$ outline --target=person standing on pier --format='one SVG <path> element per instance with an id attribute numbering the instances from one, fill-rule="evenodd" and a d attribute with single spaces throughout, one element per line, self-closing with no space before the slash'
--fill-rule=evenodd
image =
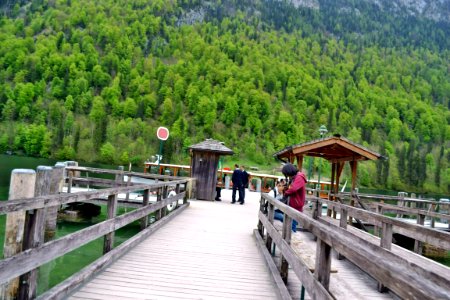
<path id="1" fill-rule="evenodd" d="M 297 167 L 292 164 L 288 163 L 283 166 L 282 171 L 283 175 L 288 178 L 290 183 L 288 188 L 284 192 L 284 196 L 289 196 L 289 200 L 288 204 L 293 208 L 301 212 L 303 211 L 303 207 L 305 203 L 306 195 L 306 186 L 307 180 L 305 174 L 297 169 Z M 292 225 L 292 230 L 296 233 L 297 221 L 293 220 Z"/>
<path id="2" fill-rule="evenodd" d="M 243 201 L 242 196 L 242 188 L 241 188 L 243 184 L 242 179 L 243 179 L 242 172 L 240 169 L 238 164 L 235 164 L 235 169 L 232 175 L 232 179 L 231 179 L 233 184 L 232 191 L 232 204 L 236 203 L 236 192 L 237 190 L 239 194 L 239 198 L 238 200 L 239 202 Z"/>
<path id="3" fill-rule="evenodd" d="M 242 183 L 241 190 L 242 196 L 242 200 L 239 201 L 241 205 L 244 204 L 245 200 L 245 188 L 248 188 L 249 180 L 249 175 L 246 171 L 244 166 L 242 165 L 241 164 L 240 171 L 241 169 Z"/>

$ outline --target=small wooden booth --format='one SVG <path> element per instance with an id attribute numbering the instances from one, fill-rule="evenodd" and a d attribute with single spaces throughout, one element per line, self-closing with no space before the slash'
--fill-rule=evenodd
<path id="1" fill-rule="evenodd" d="M 303 165 L 303 157 L 305 156 L 320 157 L 332 162 L 331 183 L 331 187 L 330 200 L 334 200 L 333 195 L 337 195 L 339 190 L 339 182 L 342 171 L 346 162 L 349 162 L 352 172 L 352 180 L 351 191 L 353 196 L 356 186 L 357 166 L 358 161 L 371 160 L 377 160 L 384 157 L 378 153 L 370 150 L 343 137 L 338 134 L 333 136 L 319 139 L 308 142 L 287 147 L 274 154 L 274 156 L 283 161 L 286 161 L 294 164 L 296 158 L 297 160 L 297 165 L 300 171 Z"/>
<path id="2" fill-rule="evenodd" d="M 196 178 L 196 191 L 197 199 L 214 201 L 217 181 L 217 171 L 219 160 L 221 155 L 231 155 L 235 153 L 232 150 L 226 147 L 223 142 L 211 139 L 207 139 L 202 142 L 189 147 L 191 156 L 191 177 Z"/>

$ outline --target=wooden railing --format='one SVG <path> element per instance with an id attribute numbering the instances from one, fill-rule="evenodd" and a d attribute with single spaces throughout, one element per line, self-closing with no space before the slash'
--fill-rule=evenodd
<path id="1" fill-rule="evenodd" d="M 19 252 L 0 261 L 0 285 L 2 292 L 0 299 L 30 299 L 36 297 L 37 269 L 44 264 L 100 237 L 104 237 L 103 257 L 43 295 L 42 299 L 62 299 L 66 293 L 81 283 L 89 276 L 136 244 L 176 215 L 188 206 L 186 192 L 190 179 L 182 178 L 176 178 L 160 176 L 159 179 L 168 181 L 162 181 L 151 184 L 135 184 L 131 186 L 122 186 L 71 194 L 54 194 L 50 195 L 43 193 L 38 197 L 18 199 L 0 202 L 0 214 L 7 214 L 7 222 L 21 214 L 26 221 L 20 225 L 19 221 L 17 226 L 23 226 L 15 233 L 22 242 L 16 246 Z M 100 198 L 107 198 L 107 220 L 58 239 L 45 242 L 43 234 L 45 225 L 45 212 L 51 207 L 58 207 L 64 204 L 88 201 Z M 142 207 L 118 216 L 116 214 L 118 204 L 117 197 L 118 193 L 129 193 L 143 190 Z M 141 220 L 141 232 L 114 249 L 114 231 L 137 220 Z M 52 168 L 46 167 L 48 172 L 37 172 L 36 181 L 36 190 L 42 189 L 41 185 L 50 185 Z M 166 216 L 166 206 L 183 198 L 183 205 L 172 213 Z M 167 197 L 167 186 L 175 186 L 178 192 L 176 196 Z M 156 214 L 156 222 L 149 227 L 149 214 Z M 156 193 L 157 203 L 149 203 L 149 199 L 152 192 Z M 179 192 L 183 184 L 185 192 Z M 67 169 L 71 172 L 75 171 L 74 167 Z M 34 170 L 25 170 L 30 174 Z M 34 190 L 34 182 L 30 190 Z"/>
<path id="2" fill-rule="evenodd" d="M 418 223 L 423 225 L 426 218 L 431 219 L 431 227 L 434 228 L 436 219 L 446 220 L 448 222 L 450 230 L 450 203 L 436 201 L 433 199 L 420 199 L 409 197 L 402 195 L 397 196 L 356 193 L 352 194 L 348 192 L 339 192 L 337 195 L 329 191 L 312 189 L 307 189 L 310 194 L 307 198 L 313 198 L 320 193 L 328 192 L 330 199 L 335 199 L 342 203 L 352 203 L 359 202 L 368 210 L 375 211 L 379 213 L 396 213 L 397 218 L 405 216 L 405 215 L 417 217 Z M 444 209 L 445 213 L 438 212 L 437 209 Z M 386 202 L 395 202 L 397 205 L 390 203 L 384 203 Z"/>
<path id="3" fill-rule="evenodd" d="M 349 206 L 341 206 L 341 227 L 330 223 L 323 223 L 318 212 L 318 221 L 312 218 L 285 205 L 266 194 L 262 194 L 259 216 L 258 230 L 261 237 L 265 238 L 267 250 L 271 252 L 273 242 L 277 246 L 282 256 L 280 271 L 281 278 L 286 282 L 288 266 L 290 265 L 292 269 L 309 294 L 314 299 L 334 299 L 329 290 L 331 262 L 331 249 L 335 250 L 378 281 L 382 285 L 388 288 L 401 298 L 412 299 L 450 299 L 450 269 L 443 267 L 436 271 L 432 267 L 428 268 L 424 258 L 417 257 L 424 260 L 424 264 L 417 264 L 391 251 L 391 241 L 392 225 L 381 216 L 377 218 L 372 213 Z M 299 222 L 303 228 L 311 232 L 317 239 L 317 248 L 314 274 L 310 272 L 307 266 L 300 257 L 296 256 L 290 245 L 291 229 L 292 220 Z M 383 237 L 380 245 L 376 245 L 354 234 L 346 229 L 348 214 L 352 214 L 356 217 L 361 218 L 370 216 L 378 222 L 377 224 L 383 228 Z M 273 224 L 275 207 L 284 213 L 283 231 L 279 233 Z M 266 216 L 263 211 L 266 202 L 268 202 L 268 212 Z M 320 212 L 321 198 L 315 211 Z M 330 205 L 339 205 L 335 202 L 326 202 Z"/>
<path id="4" fill-rule="evenodd" d="M 340 213 L 340 219 L 345 221 L 347 217 L 357 218 L 375 226 L 374 232 L 376 236 L 380 236 L 380 228 L 383 231 L 381 243 L 387 245 L 392 243 L 392 234 L 395 232 L 411 238 L 417 241 L 427 243 L 443 249 L 450 250 L 450 233 L 429 228 L 414 224 L 413 224 L 389 217 L 381 214 L 381 209 L 387 205 L 377 204 L 380 206 L 379 213 L 367 211 L 362 209 L 328 200 L 316 198 L 315 212 L 314 214 L 321 218 L 322 204 L 327 204 L 328 208 Z M 419 216 L 418 220 L 423 220 L 425 216 L 419 209 Z M 348 222 L 341 222 L 340 226 L 345 228 Z M 417 249 L 417 253 L 422 252 Z"/>

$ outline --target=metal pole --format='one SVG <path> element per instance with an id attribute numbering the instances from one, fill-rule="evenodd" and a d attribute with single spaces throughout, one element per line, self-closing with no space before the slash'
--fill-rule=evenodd
<path id="1" fill-rule="evenodd" d="M 319 163 L 318 176 L 318 189 L 320 189 L 320 185 L 321 173 L 321 169 L 322 161 L 323 160 L 319 159 Z"/>
<path id="2" fill-rule="evenodd" d="M 163 144 L 163 140 L 160 140 L 159 156 L 158 159 L 158 169 L 159 171 L 160 163 L 162 158 Z M 160 175 L 162 175 L 161 173 Z"/>
<path id="3" fill-rule="evenodd" d="M 301 291 L 300 300 L 304 300 L 305 298 L 305 288 L 302 284 Z"/>
<path id="4" fill-rule="evenodd" d="M 309 160 L 309 164 L 308 177 L 308 181 L 310 181 L 311 176 L 312 172 L 313 158 L 314 157 L 310 157 Z"/>

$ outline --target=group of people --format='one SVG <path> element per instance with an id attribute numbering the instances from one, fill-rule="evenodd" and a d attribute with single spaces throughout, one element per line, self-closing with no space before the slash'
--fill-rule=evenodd
<path id="1" fill-rule="evenodd" d="M 282 174 L 285 176 L 286 180 L 282 179 L 278 182 L 276 182 L 275 186 L 269 194 L 274 198 L 295 209 L 302 212 L 306 197 L 306 186 L 307 180 L 305 174 L 294 165 L 289 162 L 282 167 Z M 249 175 L 246 171 L 244 166 L 240 166 L 237 163 L 231 179 L 233 185 L 232 188 L 232 199 L 231 203 L 234 204 L 238 201 L 242 206 L 245 202 L 245 188 L 247 188 L 249 183 Z M 282 221 L 284 216 L 280 210 L 276 209 L 274 213 L 274 219 Z M 292 225 L 292 231 L 296 232 L 298 223 L 297 221 L 293 220 Z M 215 200 L 220 201 L 220 187 Z M 238 193 L 238 199 L 236 202 L 236 193 Z"/>
<path id="2" fill-rule="evenodd" d="M 297 169 L 297 167 L 289 163 L 283 166 L 282 171 L 283 175 L 286 177 L 287 181 L 281 180 L 277 182 L 273 190 L 268 194 L 277 200 L 282 202 L 301 212 L 303 211 L 303 207 L 305 203 L 306 195 L 306 186 L 307 180 L 305 174 Z M 276 209 L 274 213 L 274 219 L 278 220 L 283 222 L 284 215 L 280 210 Z M 293 220 L 292 225 L 292 231 L 296 233 L 298 222 Z"/>
<path id="3" fill-rule="evenodd" d="M 242 164 L 239 168 L 239 164 L 235 164 L 235 169 L 233 172 L 231 180 L 233 184 L 232 189 L 232 204 L 236 203 L 236 192 L 238 191 L 238 201 L 242 206 L 245 202 L 245 188 L 247 188 L 249 183 L 249 175 L 246 171 L 244 166 Z"/>

